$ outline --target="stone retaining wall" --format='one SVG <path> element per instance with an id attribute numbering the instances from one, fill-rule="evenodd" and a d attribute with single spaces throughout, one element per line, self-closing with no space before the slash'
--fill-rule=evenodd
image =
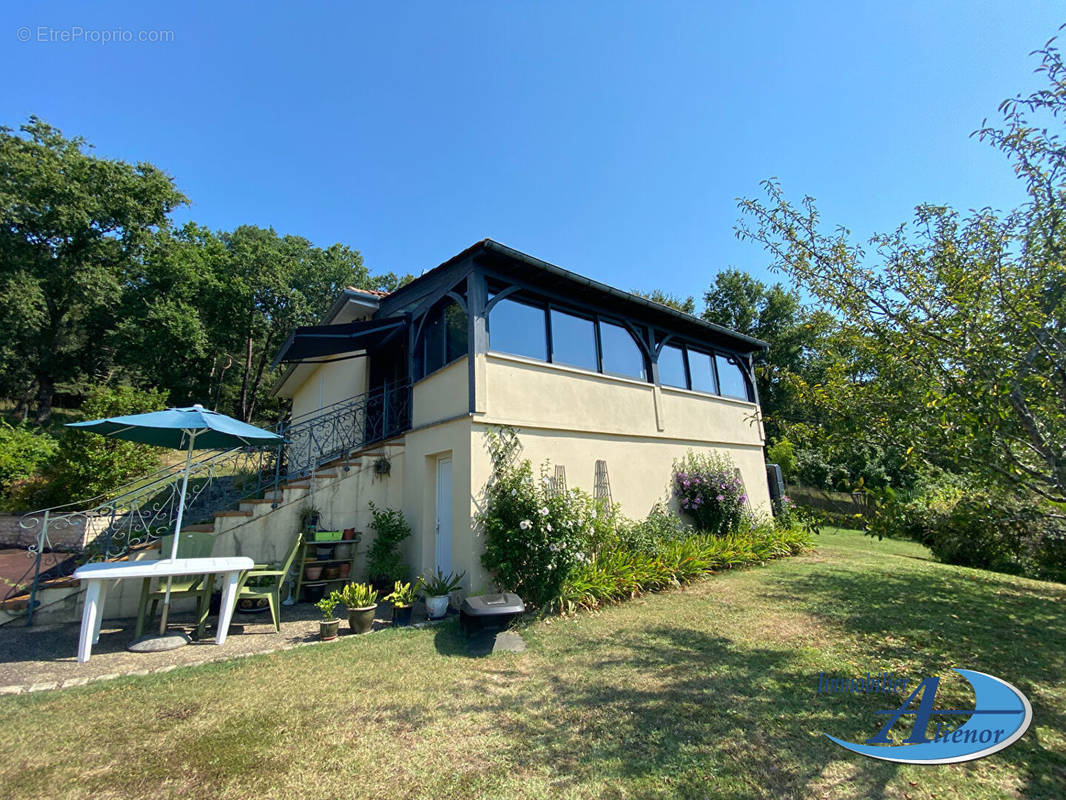
<path id="1" fill-rule="evenodd" d="M 106 518 L 78 514 L 66 516 L 50 517 L 49 522 L 48 537 L 52 550 L 67 551 L 80 551 L 106 524 Z M 0 513 L 0 547 L 28 547 L 35 544 L 43 522 L 43 514 L 34 512 L 27 514 Z"/>

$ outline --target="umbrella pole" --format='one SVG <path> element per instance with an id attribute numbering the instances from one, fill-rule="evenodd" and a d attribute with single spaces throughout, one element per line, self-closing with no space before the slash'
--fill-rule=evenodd
<path id="1" fill-rule="evenodd" d="M 189 474 L 191 467 L 191 460 L 196 436 L 195 432 L 189 431 L 189 444 L 186 463 L 180 492 L 179 505 L 173 541 L 169 560 L 176 560 L 182 522 Z M 170 605 L 170 596 L 172 584 L 172 576 L 168 576 L 161 618 L 159 634 L 164 636 Z"/>

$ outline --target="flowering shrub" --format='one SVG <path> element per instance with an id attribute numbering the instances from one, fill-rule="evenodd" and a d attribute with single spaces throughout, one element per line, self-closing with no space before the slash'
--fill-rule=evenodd
<path id="1" fill-rule="evenodd" d="M 545 470 L 540 479 L 535 480 L 529 460 L 517 461 L 517 438 L 513 429 L 505 428 L 498 433 L 489 433 L 487 437 L 494 468 L 493 476 L 487 489 L 486 506 L 477 519 L 486 541 L 481 563 L 494 575 L 498 586 L 517 593 L 534 606 L 545 607 L 560 594 L 561 588 L 575 566 L 587 560 L 590 543 L 603 515 L 596 502 L 585 493 L 574 490 L 559 494 L 553 491 L 553 484 Z"/>
<path id="2" fill-rule="evenodd" d="M 698 531 L 719 535 L 727 535 L 736 531 L 742 520 L 750 516 L 748 501 L 741 479 L 736 475 L 735 467 L 729 459 L 718 455 L 700 455 L 689 452 L 686 457 L 674 463 L 673 490 L 678 499 L 681 510 L 689 515 Z"/>
<path id="3" fill-rule="evenodd" d="M 773 501 L 773 512 L 775 524 L 781 528 L 790 528 L 795 524 L 796 520 L 795 504 L 786 494 Z"/>

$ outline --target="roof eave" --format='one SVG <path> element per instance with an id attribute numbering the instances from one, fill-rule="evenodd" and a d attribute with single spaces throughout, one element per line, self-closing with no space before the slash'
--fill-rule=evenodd
<path id="1" fill-rule="evenodd" d="M 764 341 L 702 319 L 648 299 L 616 288 L 557 266 L 509 247 L 490 239 L 486 239 L 476 245 L 504 256 L 556 275 L 625 301 L 641 305 L 658 313 L 664 313 L 688 324 L 694 324 L 718 335 L 743 342 L 750 345 L 752 350 L 769 350 L 769 344 Z"/>

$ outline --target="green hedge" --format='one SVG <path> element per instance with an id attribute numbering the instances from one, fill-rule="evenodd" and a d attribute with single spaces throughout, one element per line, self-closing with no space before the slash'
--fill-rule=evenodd
<path id="1" fill-rule="evenodd" d="M 1066 581 L 1066 524 L 1059 509 L 1030 498 L 1020 498 L 1001 491 L 984 488 L 969 489 L 947 486 L 933 489 L 914 498 L 888 497 L 868 525 L 868 533 L 879 538 L 908 538 L 926 545 L 940 562 L 985 569 L 1045 580 Z"/>
<path id="2" fill-rule="evenodd" d="M 652 554 L 622 549 L 600 554 L 577 567 L 567 579 L 556 601 L 556 609 L 568 613 L 580 608 L 593 609 L 606 603 L 619 602 L 644 593 L 682 585 L 707 574 L 797 554 L 809 548 L 811 544 L 810 535 L 798 527 L 781 529 L 770 526 L 758 526 L 747 531 L 721 536 L 696 535 L 680 541 L 666 543 L 657 553 Z"/>

